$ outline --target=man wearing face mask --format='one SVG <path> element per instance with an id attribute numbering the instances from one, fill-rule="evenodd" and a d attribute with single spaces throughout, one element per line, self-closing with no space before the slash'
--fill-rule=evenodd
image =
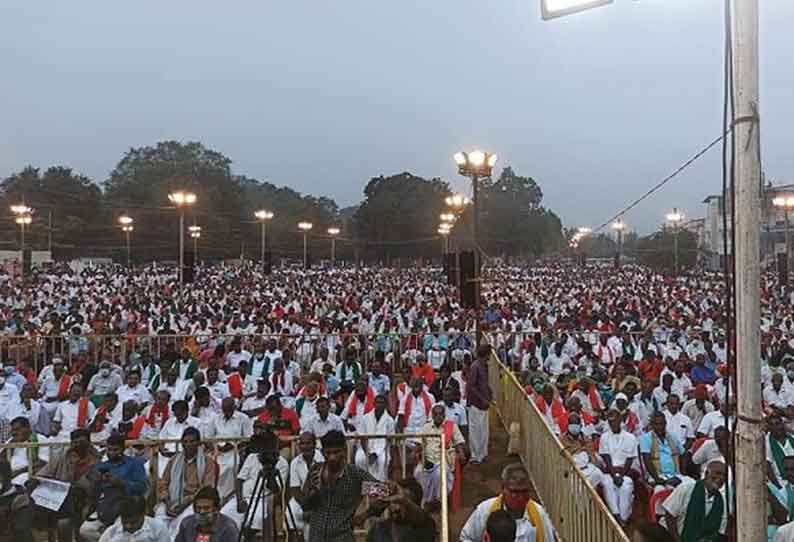
<path id="1" fill-rule="evenodd" d="M 87 390 L 93 403 L 98 406 L 104 396 L 110 393 L 115 393 L 117 389 L 121 387 L 123 383 L 120 375 L 112 371 L 112 367 L 110 362 L 102 361 L 99 367 L 99 372 L 90 379 Z"/>
<path id="2" fill-rule="evenodd" d="M 170 542 L 171 538 L 167 527 L 160 519 L 148 517 L 145 513 L 145 499 L 141 497 L 126 497 L 121 500 L 119 507 L 120 516 L 100 537 L 99 542 Z"/>
<path id="3" fill-rule="evenodd" d="M 187 517 L 181 523 L 175 542 L 233 542 L 238 540 L 239 532 L 233 520 L 219 512 L 220 506 L 220 497 L 217 491 L 211 487 L 204 487 L 198 491 L 194 500 L 194 506 L 195 514 Z"/>
<path id="4" fill-rule="evenodd" d="M 582 472 L 590 484 L 595 488 L 601 485 L 603 481 L 603 474 L 596 464 L 596 455 L 594 445 L 592 440 L 583 434 L 583 428 L 582 420 L 579 414 L 575 412 L 569 412 L 567 419 L 567 430 L 562 434 L 561 439 L 563 446 L 572 456 L 576 465 Z"/>
<path id="5" fill-rule="evenodd" d="M 537 542 L 553 542 L 555 538 L 555 531 L 550 519 L 542 506 L 530 498 L 529 481 L 529 476 L 525 467 L 519 463 L 507 465 L 502 472 L 502 493 L 496 497 L 485 500 L 476 507 L 462 529 L 460 537 L 460 542 L 481 542 L 491 515 L 501 510 L 507 512 L 516 524 L 515 540 L 521 542 L 533 540 Z"/>
<path id="6" fill-rule="evenodd" d="M 17 388 L 19 392 L 27 382 L 25 377 L 18 372 L 15 362 L 9 359 L 5 361 L 5 364 L 3 370 L 3 375 L 0 376 L 4 376 L 6 384 L 10 384 Z"/>

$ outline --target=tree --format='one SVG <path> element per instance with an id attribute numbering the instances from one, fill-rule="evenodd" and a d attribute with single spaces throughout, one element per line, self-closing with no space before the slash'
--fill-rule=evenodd
<path id="1" fill-rule="evenodd" d="M 653 268 L 670 272 L 674 270 L 675 257 L 674 252 L 674 234 L 671 229 L 667 228 L 637 240 L 636 256 L 639 263 Z M 687 230 L 679 230 L 678 235 L 678 254 L 679 268 L 693 267 L 697 260 L 697 238 L 696 234 Z"/>
<path id="2" fill-rule="evenodd" d="M 588 258 L 614 258 L 618 250 L 618 244 L 613 238 L 606 234 L 601 233 L 596 235 L 587 235 L 580 241 L 579 248 L 582 253 L 586 254 Z"/>
<path id="3" fill-rule="evenodd" d="M 353 223 L 356 234 L 369 245 L 376 247 L 380 259 L 387 259 L 391 256 L 402 256 L 415 255 L 436 256 L 439 252 L 439 246 L 436 241 L 439 216 L 445 209 L 444 199 L 450 194 L 448 183 L 437 179 L 427 180 L 407 172 L 391 176 L 372 178 L 364 189 L 365 198 L 353 216 Z"/>

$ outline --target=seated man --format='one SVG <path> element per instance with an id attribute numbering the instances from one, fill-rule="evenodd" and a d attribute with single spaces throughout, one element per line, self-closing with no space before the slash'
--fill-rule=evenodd
<path id="1" fill-rule="evenodd" d="M 582 421 L 579 413 L 575 412 L 569 412 L 567 418 L 566 429 L 561 436 L 561 442 L 566 451 L 570 453 L 573 458 L 575 465 L 580 469 L 587 480 L 595 489 L 601 486 L 603 482 L 604 475 L 598 466 L 596 460 L 596 453 L 593 440 L 588 436 L 584 435 Z"/>
<path id="2" fill-rule="evenodd" d="M 297 499 L 300 495 L 300 491 L 306 481 L 309 471 L 315 463 L 324 463 L 324 457 L 317 447 L 315 436 L 309 432 L 305 432 L 300 435 L 298 442 L 299 454 L 290 462 L 289 477 L 289 488 L 288 492 L 290 512 L 287 516 L 288 525 L 293 529 L 303 531 L 303 537 L 305 541 L 309 541 L 309 527 L 308 514 L 304 514 L 303 510 Z"/>
<path id="3" fill-rule="evenodd" d="M 707 466 L 707 472 L 705 478 L 696 482 L 692 481 L 680 484 L 664 502 L 662 506 L 665 512 L 665 519 L 668 530 L 678 532 L 678 540 L 710 540 L 725 532 L 727 524 L 727 506 L 720 491 L 726 479 L 726 465 L 720 461 L 712 461 Z"/>
<path id="4" fill-rule="evenodd" d="M 42 468 L 45 463 L 39 456 L 40 448 L 14 448 L 6 451 L 12 471 L 13 484 L 22 485 L 28 480 L 28 470 L 31 459 L 33 462 L 32 470 L 36 471 Z M 27 417 L 20 416 L 15 418 L 11 421 L 11 429 L 12 437 L 9 442 L 12 443 L 37 443 L 38 439 L 35 433 L 32 432 L 30 422 Z"/>
<path id="5" fill-rule="evenodd" d="M 195 514 L 186 517 L 182 522 L 174 542 L 195 542 L 199 541 L 220 542 L 234 542 L 238 540 L 238 530 L 234 522 L 228 517 L 219 513 L 221 499 L 216 489 L 209 487 L 204 487 L 197 492 L 194 501 Z"/>
<path id="6" fill-rule="evenodd" d="M 615 515 L 619 522 L 626 522 L 630 518 L 634 497 L 634 488 L 632 479 L 629 475 L 633 463 L 637 456 L 637 440 L 633 435 L 622 428 L 622 416 L 617 410 L 610 410 L 607 415 L 609 430 L 602 435 L 599 442 L 599 452 L 605 465 L 603 481 L 605 500 L 611 511 Z"/>
<path id="7" fill-rule="evenodd" d="M 117 426 L 122 417 L 122 405 L 118 400 L 118 396 L 114 393 L 109 393 L 104 396 L 101 404 L 97 409 L 93 419 L 89 426 L 92 433 L 92 441 L 97 442 L 104 442 L 110 435 Z"/>
<path id="8" fill-rule="evenodd" d="M 250 452 L 237 475 L 235 483 L 235 497 L 223 507 L 222 512 L 233 520 L 239 530 L 247 531 L 246 536 L 251 538 L 256 531 L 269 532 L 269 527 L 263 524 L 263 519 L 267 520 L 271 515 L 273 498 L 278 497 L 286 484 L 290 464 L 278 454 L 278 439 L 272 431 L 267 431 L 253 438 L 249 444 Z M 260 495 L 253 495 L 260 473 L 267 484 Z M 257 502 L 250 502 L 255 498 Z"/>
<path id="9" fill-rule="evenodd" d="M 158 518 L 151 518 L 146 515 L 146 500 L 142 497 L 124 497 L 119 504 L 119 517 L 102 535 L 98 542 L 114 542 L 124 540 L 152 542 L 170 542 L 172 538 L 166 525 Z"/>
<path id="10" fill-rule="evenodd" d="M 455 455 L 457 454 L 462 463 L 465 459 L 464 449 L 465 441 L 457 425 L 445 419 L 445 410 L 443 406 L 437 404 L 432 410 L 432 419 L 422 427 L 420 433 L 436 433 L 441 432 L 444 439 L 447 453 L 446 464 L 446 488 L 447 494 L 451 493 L 454 482 L 455 466 Z M 441 488 L 441 446 L 440 439 L 425 439 L 425 461 L 423 469 L 417 478 L 421 480 L 425 503 L 429 504 L 431 508 L 437 507 L 442 497 Z"/>
<path id="11" fill-rule="evenodd" d="M 485 500 L 476 507 L 462 529 L 460 537 L 460 542 L 481 542 L 491 515 L 501 510 L 507 512 L 516 524 L 515 540 L 519 541 L 542 540 L 546 542 L 551 542 L 555 540 L 555 531 L 550 519 L 543 507 L 530 498 L 530 484 L 529 475 L 525 467 L 519 463 L 515 463 L 504 468 L 502 472 L 502 493 L 496 497 Z"/>
<path id="12" fill-rule="evenodd" d="M 168 418 L 159 434 L 159 439 L 171 439 L 182 438 L 185 430 L 190 427 L 194 428 L 200 431 L 202 425 L 200 420 L 189 416 L 189 407 L 187 401 L 182 400 L 178 400 L 173 403 L 171 408 L 173 415 Z M 162 443 L 159 448 L 159 455 L 158 462 L 159 476 L 162 477 L 164 473 L 169 460 L 176 455 L 178 447 L 177 443 Z"/>
<path id="13" fill-rule="evenodd" d="M 651 415 L 650 422 L 651 430 L 639 438 L 639 446 L 646 472 L 648 482 L 654 486 L 654 492 L 658 493 L 667 489 L 673 489 L 683 482 L 692 480 L 681 474 L 681 458 L 684 453 L 684 449 L 677 436 L 667 430 L 666 415 L 662 412 L 656 411 Z M 676 396 L 672 394 L 668 400 L 668 406 Z M 658 515 L 662 513 L 660 509 L 654 512 Z"/>
<path id="14" fill-rule="evenodd" d="M 79 525 L 81 520 L 80 513 L 87 496 L 92 488 L 90 473 L 99 459 L 99 455 L 90 443 L 90 433 L 84 429 L 79 429 L 72 432 L 70 436 L 70 446 L 65 453 L 58 455 L 37 472 L 37 477 L 54 479 L 58 481 L 70 483 L 69 493 L 58 511 L 54 512 L 38 506 L 34 506 L 34 513 L 38 516 L 43 517 L 45 524 L 56 523 L 57 527 L 58 542 L 71 542 L 73 538 L 73 529 Z M 36 477 L 27 481 L 28 488 L 32 491 L 40 483 Z"/>
<path id="15" fill-rule="evenodd" d="M 162 520 L 172 534 L 171 538 L 175 537 L 180 524 L 185 517 L 194 513 L 193 503 L 195 495 L 201 487 L 215 487 L 218 479 L 218 465 L 212 458 L 205 454 L 204 449 L 200 447 L 200 433 L 195 427 L 188 427 L 184 430 L 181 440 L 182 451 L 173 456 L 168 462 L 162 477 L 158 482 L 158 504 L 155 508 L 155 516 Z"/>
<path id="16" fill-rule="evenodd" d="M 251 419 L 241 412 L 236 411 L 235 399 L 227 397 L 222 400 L 222 412 L 215 415 L 205 427 L 204 437 L 249 438 L 253 432 L 253 424 Z M 235 466 L 235 445 L 230 442 L 217 442 L 218 452 L 217 459 L 220 470 L 218 484 L 219 493 L 224 498 L 231 494 L 234 488 Z"/>
<path id="17" fill-rule="evenodd" d="M 428 541 L 434 541 L 436 537 L 435 523 L 432 516 L 420 508 L 423 498 L 422 489 L 416 480 L 412 478 L 407 478 L 398 483 L 388 482 L 392 489 L 390 496 L 371 505 L 367 515 L 374 516 L 380 516 L 387 508 L 389 512 L 389 519 L 379 520 L 372 525 L 367 535 L 367 542 Z"/>
<path id="18" fill-rule="evenodd" d="M 417 433 L 431 418 L 431 411 L 433 403 L 432 398 L 425 388 L 424 383 L 420 378 L 413 378 L 410 388 L 410 392 L 405 395 L 400 403 L 398 411 L 397 433 Z"/>
<path id="19" fill-rule="evenodd" d="M 32 507 L 27 494 L 23 486 L 12 483 L 11 465 L 4 460 L 0 460 L 0 542 L 32 542 Z"/>
<path id="20" fill-rule="evenodd" d="M 144 496 L 148 486 L 147 476 L 141 461 L 125 455 L 125 439 L 123 435 L 113 434 L 108 439 L 106 445 L 106 453 L 108 460 L 95 465 L 91 477 L 95 484 L 94 497 L 94 511 L 83 524 L 80 529 L 80 535 L 86 542 L 97 542 L 104 530 L 115 522 L 119 514 L 119 507 L 122 497 L 129 496 Z"/>
<path id="21" fill-rule="evenodd" d="M 311 432 L 317 438 L 321 438 L 326 435 L 329 431 L 339 431 L 344 433 L 344 424 L 339 416 L 331 412 L 331 402 L 328 397 L 322 396 L 316 402 L 317 415 L 309 420 L 306 424 L 301 427 L 303 431 Z"/>

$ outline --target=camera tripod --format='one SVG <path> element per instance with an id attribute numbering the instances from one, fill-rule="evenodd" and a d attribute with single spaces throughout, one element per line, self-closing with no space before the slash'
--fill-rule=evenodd
<path id="1" fill-rule="evenodd" d="M 246 542 L 253 542 L 253 531 L 252 527 L 257 510 L 261 515 L 262 532 L 266 527 L 266 509 L 268 497 L 279 496 L 284 486 L 283 479 L 274 465 L 266 472 L 264 468 L 260 471 L 255 482 L 251 498 L 243 520 L 237 542 L 242 542 L 245 538 Z M 275 508 L 281 505 L 278 499 L 274 499 L 271 515 L 271 528 L 272 542 L 277 542 L 277 530 Z M 287 505 L 286 507 L 289 521 L 287 523 L 287 541 L 290 541 L 290 533 L 289 524 L 296 525 L 292 509 Z"/>

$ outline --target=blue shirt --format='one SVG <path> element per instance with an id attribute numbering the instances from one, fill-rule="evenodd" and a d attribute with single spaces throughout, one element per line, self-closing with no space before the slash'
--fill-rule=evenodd
<path id="1" fill-rule="evenodd" d="M 660 466 L 659 472 L 657 474 L 661 477 L 672 477 L 679 473 L 674 457 L 673 452 L 667 441 L 671 442 L 675 450 L 676 455 L 681 456 L 684 452 L 683 447 L 675 435 L 668 433 L 668 438 L 664 439 L 657 439 L 659 443 L 658 449 Z M 640 437 L 639 441 L 640 451 L 643 454 L 652 454 L 652 442 L 653 432 L 648 432 Z"/>
<path id="2" fill-rule="evenodd" d="M 100 478 L 103 472 L 107 471 L 113 476 L 122 480 L 125 495 L 130 496 L 142 496 L 146 493 L 147 479 L 146 472 L 143 465 L 139 460 L 125 455 L 120 463 L 113 463 L 109 461 L 99 463 L 94 467 Z M 101 494 L 105 491 L 111 488 L 110 484 L 100 481 L 97 485 L 97 494 Z"/>
<path id="3" fill-rule="evenodd" d="M 383 374 L 376 376 L 370 372 L 369 379 L 369 384 L 373 389 L 376 395 L 388 394 L 390 390 L 390 382 L 389 377 Z"/>

